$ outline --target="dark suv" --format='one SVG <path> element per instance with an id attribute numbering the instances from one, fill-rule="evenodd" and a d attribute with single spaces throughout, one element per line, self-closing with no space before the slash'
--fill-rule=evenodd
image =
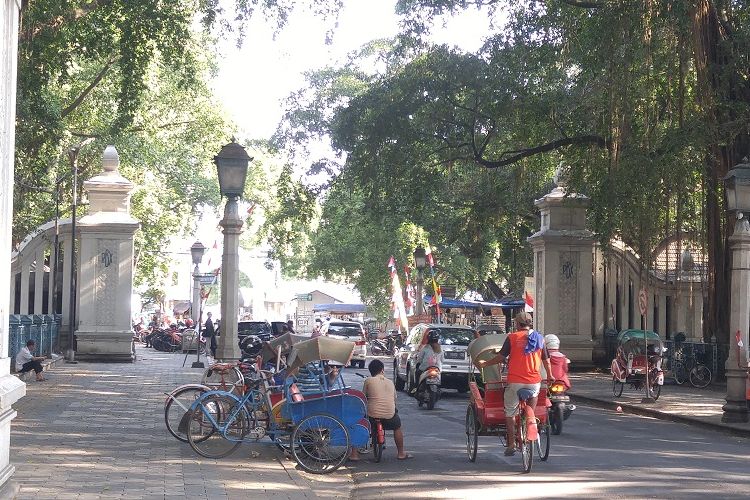
<path id="1" fill-rule="evenodd" d="M 240 321 L 238 324 L 238 335 L 240 344 L 244 338 L 250 335 L 258 336 L 262 340 L 267 341 L 272 338 L 272 332 L 271 325 L 265 321 Z"/>

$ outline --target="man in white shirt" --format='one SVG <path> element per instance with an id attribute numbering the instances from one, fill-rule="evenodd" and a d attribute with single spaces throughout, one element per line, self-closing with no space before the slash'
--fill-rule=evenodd
<path id="1" fill-rule="evenodd" d="M 16 369 L 18 373 L 23 373 L 31 371 L 33 369 L 36 375 L 36 380 L 40 382 L 46 380 L 41 373 L 43 369 L 41 363 L 46 358 L 42 356 L 38 357 L 33 356 L 32 352 L 35 348 L 36 344 L 34 340 L 28 340 L 26 346 L 19 351 L 16 356 Z"/>

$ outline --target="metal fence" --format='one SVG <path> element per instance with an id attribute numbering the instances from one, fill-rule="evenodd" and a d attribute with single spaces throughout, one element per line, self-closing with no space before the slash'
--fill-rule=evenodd
<path id="1" fill-rule="evenodd" d="M 43 356 L 49 356 L 54 352 L 59 351 L 59 326 L 61 322 L 61 315 L 10 315 L 9 319 L 10 329 L 8 353 L 11 360 L 11 368 L 15 369 L 15 356 L 26 344 L 27 340 L 34 340 L 37 346 L 36 355 Z"/>

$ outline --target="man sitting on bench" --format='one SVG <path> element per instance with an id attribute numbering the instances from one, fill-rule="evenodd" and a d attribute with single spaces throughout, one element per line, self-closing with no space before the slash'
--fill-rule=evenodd
<path id="1" fill-rule="evenodd" d="M 28 340 L 25 347 L 20 350 L 16 356 L 16 369 L 18 373 L 25 373 L 34 370 L 36 376 L 36 380 L 40 382 L 46 380 L 42 374 L 43 366 L 42 368 L 41 362 L 46 358 L 42 356 L 33 356 L 32 352 L 35 348 L 36 344 L 34 340 Z"/>

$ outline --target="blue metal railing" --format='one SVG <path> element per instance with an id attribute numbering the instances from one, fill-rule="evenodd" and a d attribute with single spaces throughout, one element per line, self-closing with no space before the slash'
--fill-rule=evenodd
<path id="1" fill-rule="evenodd" d="M 10 315 L 9 321 L 10 327 L 8 354 L 11 359 L 11 368 L 15 369 L 15 356 L 26 344 L 28 340 L 35 340 L 37 346 L 36 355 L 41 355 L 48 356 L 59 349 L 59 333 L 60 315 Z"/>

